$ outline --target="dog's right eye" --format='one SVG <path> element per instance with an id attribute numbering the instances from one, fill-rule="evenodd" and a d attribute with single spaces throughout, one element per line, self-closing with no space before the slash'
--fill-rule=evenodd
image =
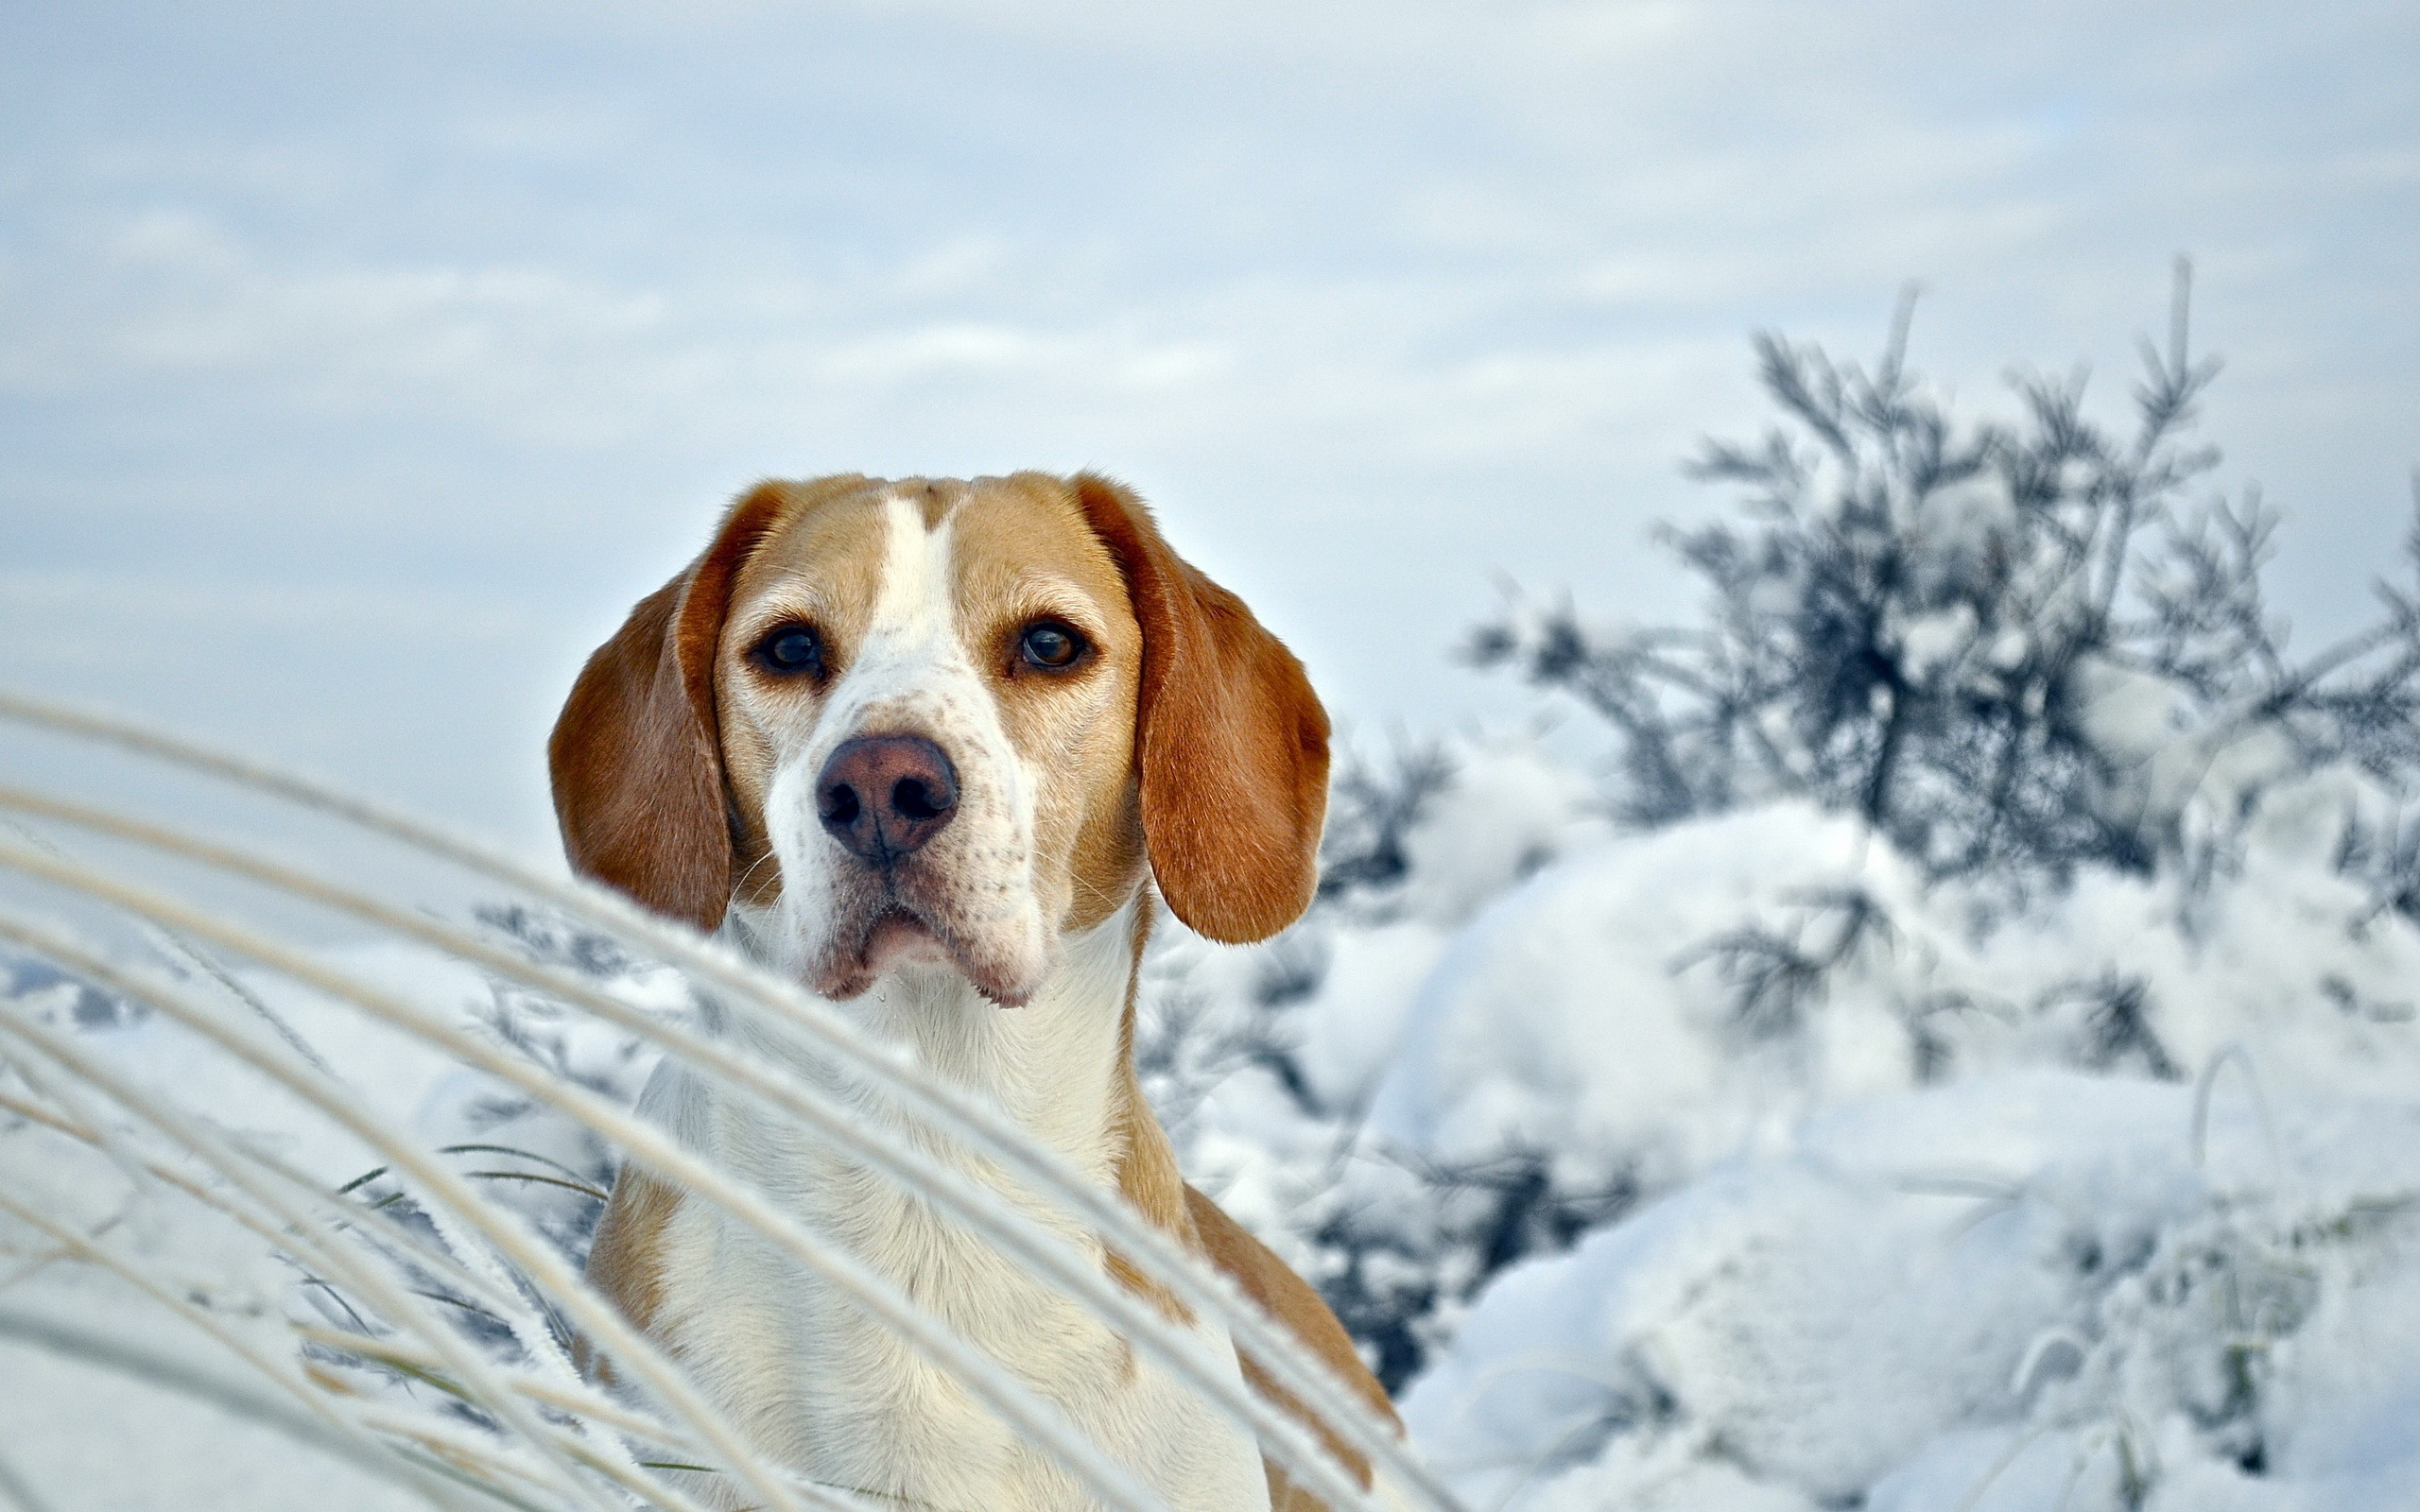
<path id="1" fill-rule="evenodd" d="M 823 668 L 823 650 L 821 638 L 811 627 L 792 624 L 777 627 L 759 641 L 752 654 L 759 666 L 777 676 L 821 676 Z"/>

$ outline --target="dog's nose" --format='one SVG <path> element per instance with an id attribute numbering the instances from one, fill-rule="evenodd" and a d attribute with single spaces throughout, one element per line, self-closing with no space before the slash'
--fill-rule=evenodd
<path id="1" fill-rule="evenodd" d="M 946 753 L 933 741 L 918 735 L 858 736 L 840 745 L 828 759 L 817 783 L 819 815 L 825 829 L 849 851 L 873 865 L 883 866 L 922 847 L 949 822 L 959 802 L 955 769 Z"/>

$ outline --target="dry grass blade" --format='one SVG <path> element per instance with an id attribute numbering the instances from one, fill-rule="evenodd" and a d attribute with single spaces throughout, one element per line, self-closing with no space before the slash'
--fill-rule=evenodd
<path id="1" fill-rule="evenodd" d="M 809 995 L 601 888 L 536 874 L 496 852 L 359 799 L 282 771 L 133 724 L 0 692 L 0 715 L 53 731 L 111 745 L 336 817 L 533 897 L 737 1000 L 769 1009 L 840 1063 L 874 1081 L 935 1128 L 1023 1174 L 1036 1189 L 1073 1208 L 1132 1263 L 1187 1305 L 1224 1324 L 1282 1389 L 1302 1400 L 1318 1401 L 1345 1443 L 1370 1457 L 1383 1477 L 1433 1512 L 1460 1512 L 1453 1494 L 1397 1441 L 1392 1428 L 1231 1281 L 1180 1248 L 1115 1196 L 1092 1187 L 1052 1152 L 946 1083 L 913 1073 Z M 1324 1452 L 1295 1431 L 1313 1455 Z"/>
<path id="2" fill-rule="evenodd" d="M 137 730 L 132 741 L 147 750 L 289 797 L 357 820 L 553 900 L 618 937 L 670 959 L 719 988 L 769 1006 L 841 1062 L 890 1086 L 904 1107 L 1025 1174 L 1046 1196 L 1063 1203 L 1188 1304 L 1228 1323 L 1237 1342 L 1263 1362 L 1281 1386 L 1307 1400 L 1322 1400 L 1345 1438 L 1429 1507 L 1452 1507 L 1452 1501 L 1359 1402 L 1227 1281 L 1184 1255 L 1115 1199 L 1071 1178 L 1061 1162 L 987 1110 L 917 1076 L 799 992 L 629 908 L 614 898 L 527 876 L 460 843 L 427 837 L 408 822 L 379 815 L 363 821 L 367 807 L 205 752 L 192 752 Z M 1364 1503 L 1367 1496 L 1305 1432 L 1255 1398 L 1203 1375 L 1184 1350 L 1152 1347 L 1165 1323 L 1115 1287 L 1104 1287 L 1095 1274 L 1020 1239 L 1011 1246 L 1139 1338 L 1163 1365 L 1171 1365 L 1226 1409 L 1247 1417 L 1280 1463 L 1341 1507 Z M 601 1014 L 623 1014 L 618 1022 L 664 1041 L 658 1027 L 570 977 L 535 975 L 519 960 L 419 917 L 388 910 L 366 916 L 359 900 L 305 881 L 311 896 L 419 938 Z M 245 868 L 245 859 L 101 816 L 24 794 L 9 794 L 9 803 L 130 834 L 218 865 Z M 799 1113 L 814 1092 L 796 1084 L 778 1086 L 725 1054 L 717 1070 Z M 859 1151 L 904 1181 L 929 1174 L 929 1163 L 871 1152 L 859 1139 Z M 985 1214 L 971 1211 L 969 1193 L 936 1193 L 979 1225 Z M 714 1046 L 693 1041 L 677 1049 L 702 1063 L 714 1057 Z M 26 713 L 23 705 L 0 696 L 0 713 Z M 287 873 L 270 880 L 289 888 L 299 880 Z"/>
<path id="3" fill-rule="evenodd" d="M 1159 1364 L 1251 1429 L 1299 1481 L 1340 1507 L 1364 1506 L 1370 1497 L 1294 1419 L 1208 1365 L 1189 1345 L 1189 1336 L 1132 1293 L 1106 1279 L 1090 1257 L 1079 1254 L 1024 1216 L 867 1120 L 829 1091 L 638 1010 L 574 976 L 527 961 L 466 933 L 252 856 L 97 811 L 0 787 L 0 804 L 141 843 L 277 887 L 432 947 L 579 1007 L 618 1027 L 662 1046 L 729 1085 L 805 1121 L 904 1187 L 942 1207 L 1067 1290 L 1113 1322 Z M 542 1098 L 547 1095 L 522 1065 L 502 1074 Z M 1046 1185 L 1038 1194 L 1068 1207 L 1063 1191 Z M 463 1051 L 459 1040 L 447 1041 L 457 1055 L 488 1053 Z"/>
<path id="4" fill-rule="evenodd" d="M 1112 1507 L 1156 1512 L 1160 1503 L 1025 1388 L 890 1286 L 653 1129 L 582 1090 L 562 1085 L 459 1031 L 431 1022 L 411 1006 L 324 969 L 280 945 L 163 898 L 19 848 L 0 845 L 0 864 L 35 872 L 262 962 L 510 1082 L 621 1144 L 641 1165 L 717 1202 L 802 1263 L 824 1275 L 963 1380 L 990 1405 L 1045 1447 L 1063 1453 L 1088 1489 Z M 78 974 L 170 1016 L 304 1101 L 413 1178 L 574 1316 L 574 1321 L 707 1436 L 731 1469 L 773 1507 L 797 1509 L 800 1491 L 769 1469 L 662 1353 L 644 1342 L 566 1261 L 408 1139 L 384 1126 L 339 1086 L 236 1031 L 183 997 L 134 977 L 58 934 L 0 917 L 0 936 L 70 966 Z"/>

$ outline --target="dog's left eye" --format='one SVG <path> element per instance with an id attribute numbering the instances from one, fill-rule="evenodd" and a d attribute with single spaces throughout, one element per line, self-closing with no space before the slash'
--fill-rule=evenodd
<path id="1" fill-rule="evenodd" d="M 1042 621 L 1027 627 L 1020 639 L 1020 655 L 1028 665 L 1044 670 L 1063 670 L 1075 662 L 1085 647 L 1084 640 L 1072 627 L 1056 621 Z"/>
<path id="2" fill-rule="evenodd" d="M 769 671 L 784 676 L 821 674 L 823 652 L 821 639 L 813 628 L 800 625 L 786 625 L 777 627 L 759 641 L 753 653 L 756 661 Z"/>

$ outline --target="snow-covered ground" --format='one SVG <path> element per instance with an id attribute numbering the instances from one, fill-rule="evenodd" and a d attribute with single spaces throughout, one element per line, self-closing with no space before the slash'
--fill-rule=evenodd
<path id="1" fill-rule="evenodd" d="M 2357 792 L 2333 779 L 2278 787 L 2251 817 L 2237 865 L 2198 884 L 2092 871 L 2017 908 L 1984 889 L 1928 884 L 1881 838 L 1799 803 L 1772 803 L 1637 835 L 1610 833 L 1532 745 L 1469 748 L 1408 840 L 1410 869 L 1390 893 L 1322 908 L 1288 941 L 1164 967 L 1198 1040 L 1224 1009 L 1236 1050 L 1182 1119 L 1197 1170 L 1307 1270 L 1359 1296 L 1392 1284 L 1422 1349 L 1400 1398 L 1417 1441 L 1478 1508 L 2401 1507 L 2420 1501 L 2420 930 L 2338 872 L 2332 848 Z"/>
<path id="2" fill-rule="evenodd" d="M 1400 1397 L 1417 1443 L 1478 1508 L 2393 1508 L 2420 1501 L 2420 930 L 2338 874 L 2324 838 L 2340 819 L 2325 787 L 2282 789 L 2258 815 L 2234 874 L 2189 889 L 2157 878 L 2092 875 L 2017 912 L 1923 878 L 1855 822 L 1783 802 L 1634 835 L 1592 817 L 1586 787 L 1527 742 L 1472 746 L 1408 837 L 1410 867 L 1392 887 L 1321 909 L 1288 938 L 1246 952 L 1175 937 L 1152 963 L 1158 1008 L 1186 1017 L 1189 1067 L 1161 1077 L 1197 1177 L 1324 1281 L 1351 1263 L 1426 1299 L 1407 1311 L 1423 1349 Z M 57 1504 L 320 1506 L 354 1471 L 216 1414 L 0 1339 L 8 1461 Z M 434 1143 L 510 1144 L 601 1176 L 604 1154 L 577 1130 L 339 1006 L 263 978 L 262 1000 L 384 1114 Z M 153 1014 L 82 1030 L 127 1074 L 222 1126 L 273 1132 L 289 1160 L 333 1186 L 375 1164 Z M 379 944 L 327 952 L 337 966 L 493 1025 L 505 1003 L 534 1051 L 627 1096 L 647 1062 L 623 1043 L 413 949 Z M 202 1268 L 238 1314 L 314 1304 L 240 1235 L 192 1228 L 152 1241 L 198 1288 Z M 123 1328 L 154 1308 L 98 1277 L 56 1265 L 0 1290 L 0 1305 Z M 1525 1201 L 1579 1214 L 1558 1229 L 1457 1176 L 1533 1171 Z M 77 991 L 26 975 L 20 1005 L 74 1023 Z M 537 1186 L 521 1194 L 576 1245 L 580 1200 Z M 72 1212 L 79 1191 L 49 1144 L 43 1185 Z M 1790 987 L 1757 973 L 1789 950 L 1819 968 Z M 638 977 L 626 989 L 673 1006 L 668 983 Z M 1282 1056 L 1234 1047 L 1247 1033 L 1282 1040 Z M 135 1330 L 172 1349 L 182 1330 Z M 346 1505 L 397 1494 L 354 1487 Z"/>
<path id="3" fill-rule="evenodd" d="M 2278 786 L 2250 815 L 2235 863 L 2195 882 L 2090 871 L 2013 906 L 2001 892 L 1931 882 L 1856 821 L 1783 801 L 1636 833 L 1596 817 L 1589 785 L 1529 741 L 1467 744 L 1407 835 L 1400 877 L 1331 902 L 1270 946 L 1221 951 L 1170 931 L 1151 965 L 1156 1088 L 1197 1177 L 1305 1270 L 1396 1331 L 1402 1407 L 1421 1450 L 1479 1508 L 2394 1508 L 2420 1500 L 2420 930 L 2339 870 L 2332 845 L 2360 792 L 2333 778 Z M 0 1338 L 7 1462 L 56 1504 L 322 1506 L 354 1471 L 202 1409 Z M 263 976 L 253 990 L 380 1113 L 432 1143 L 510 1145 L 601 1177 L 607 1157 L 587 1135 L 343 1008 Z M 16 1008 L 66 1027 L 175 1107 L 271 1139 L 288 1162 L 333 1186 L 377 1163 L 155 1015 L 106 1018 L 74 988 L 20 967 Z M 322 952 L 337 967 L 452 1010 L 591 1084 L 630 1096 L 648 1062 L 621 1039 L 414 949 L 384 943 Z M 240 1231 L 161 1219 L 138 1249 L 234 1315 L 341 1314 Z M 0 1306 L 177 1343 L 184 1331 L 86 1266 L 9 1271 Z M 106 1228 L 104 1155 L 81 1170 L 21 1125 L 0 1145 L 60 1211 Z M 531 1184 L 511 1194 L 568 1248 L 594 1210 L 562 1190 Z M 640 1001 L 677 1008 L 678 985 L 644 974 L 614 978 Z"/>

